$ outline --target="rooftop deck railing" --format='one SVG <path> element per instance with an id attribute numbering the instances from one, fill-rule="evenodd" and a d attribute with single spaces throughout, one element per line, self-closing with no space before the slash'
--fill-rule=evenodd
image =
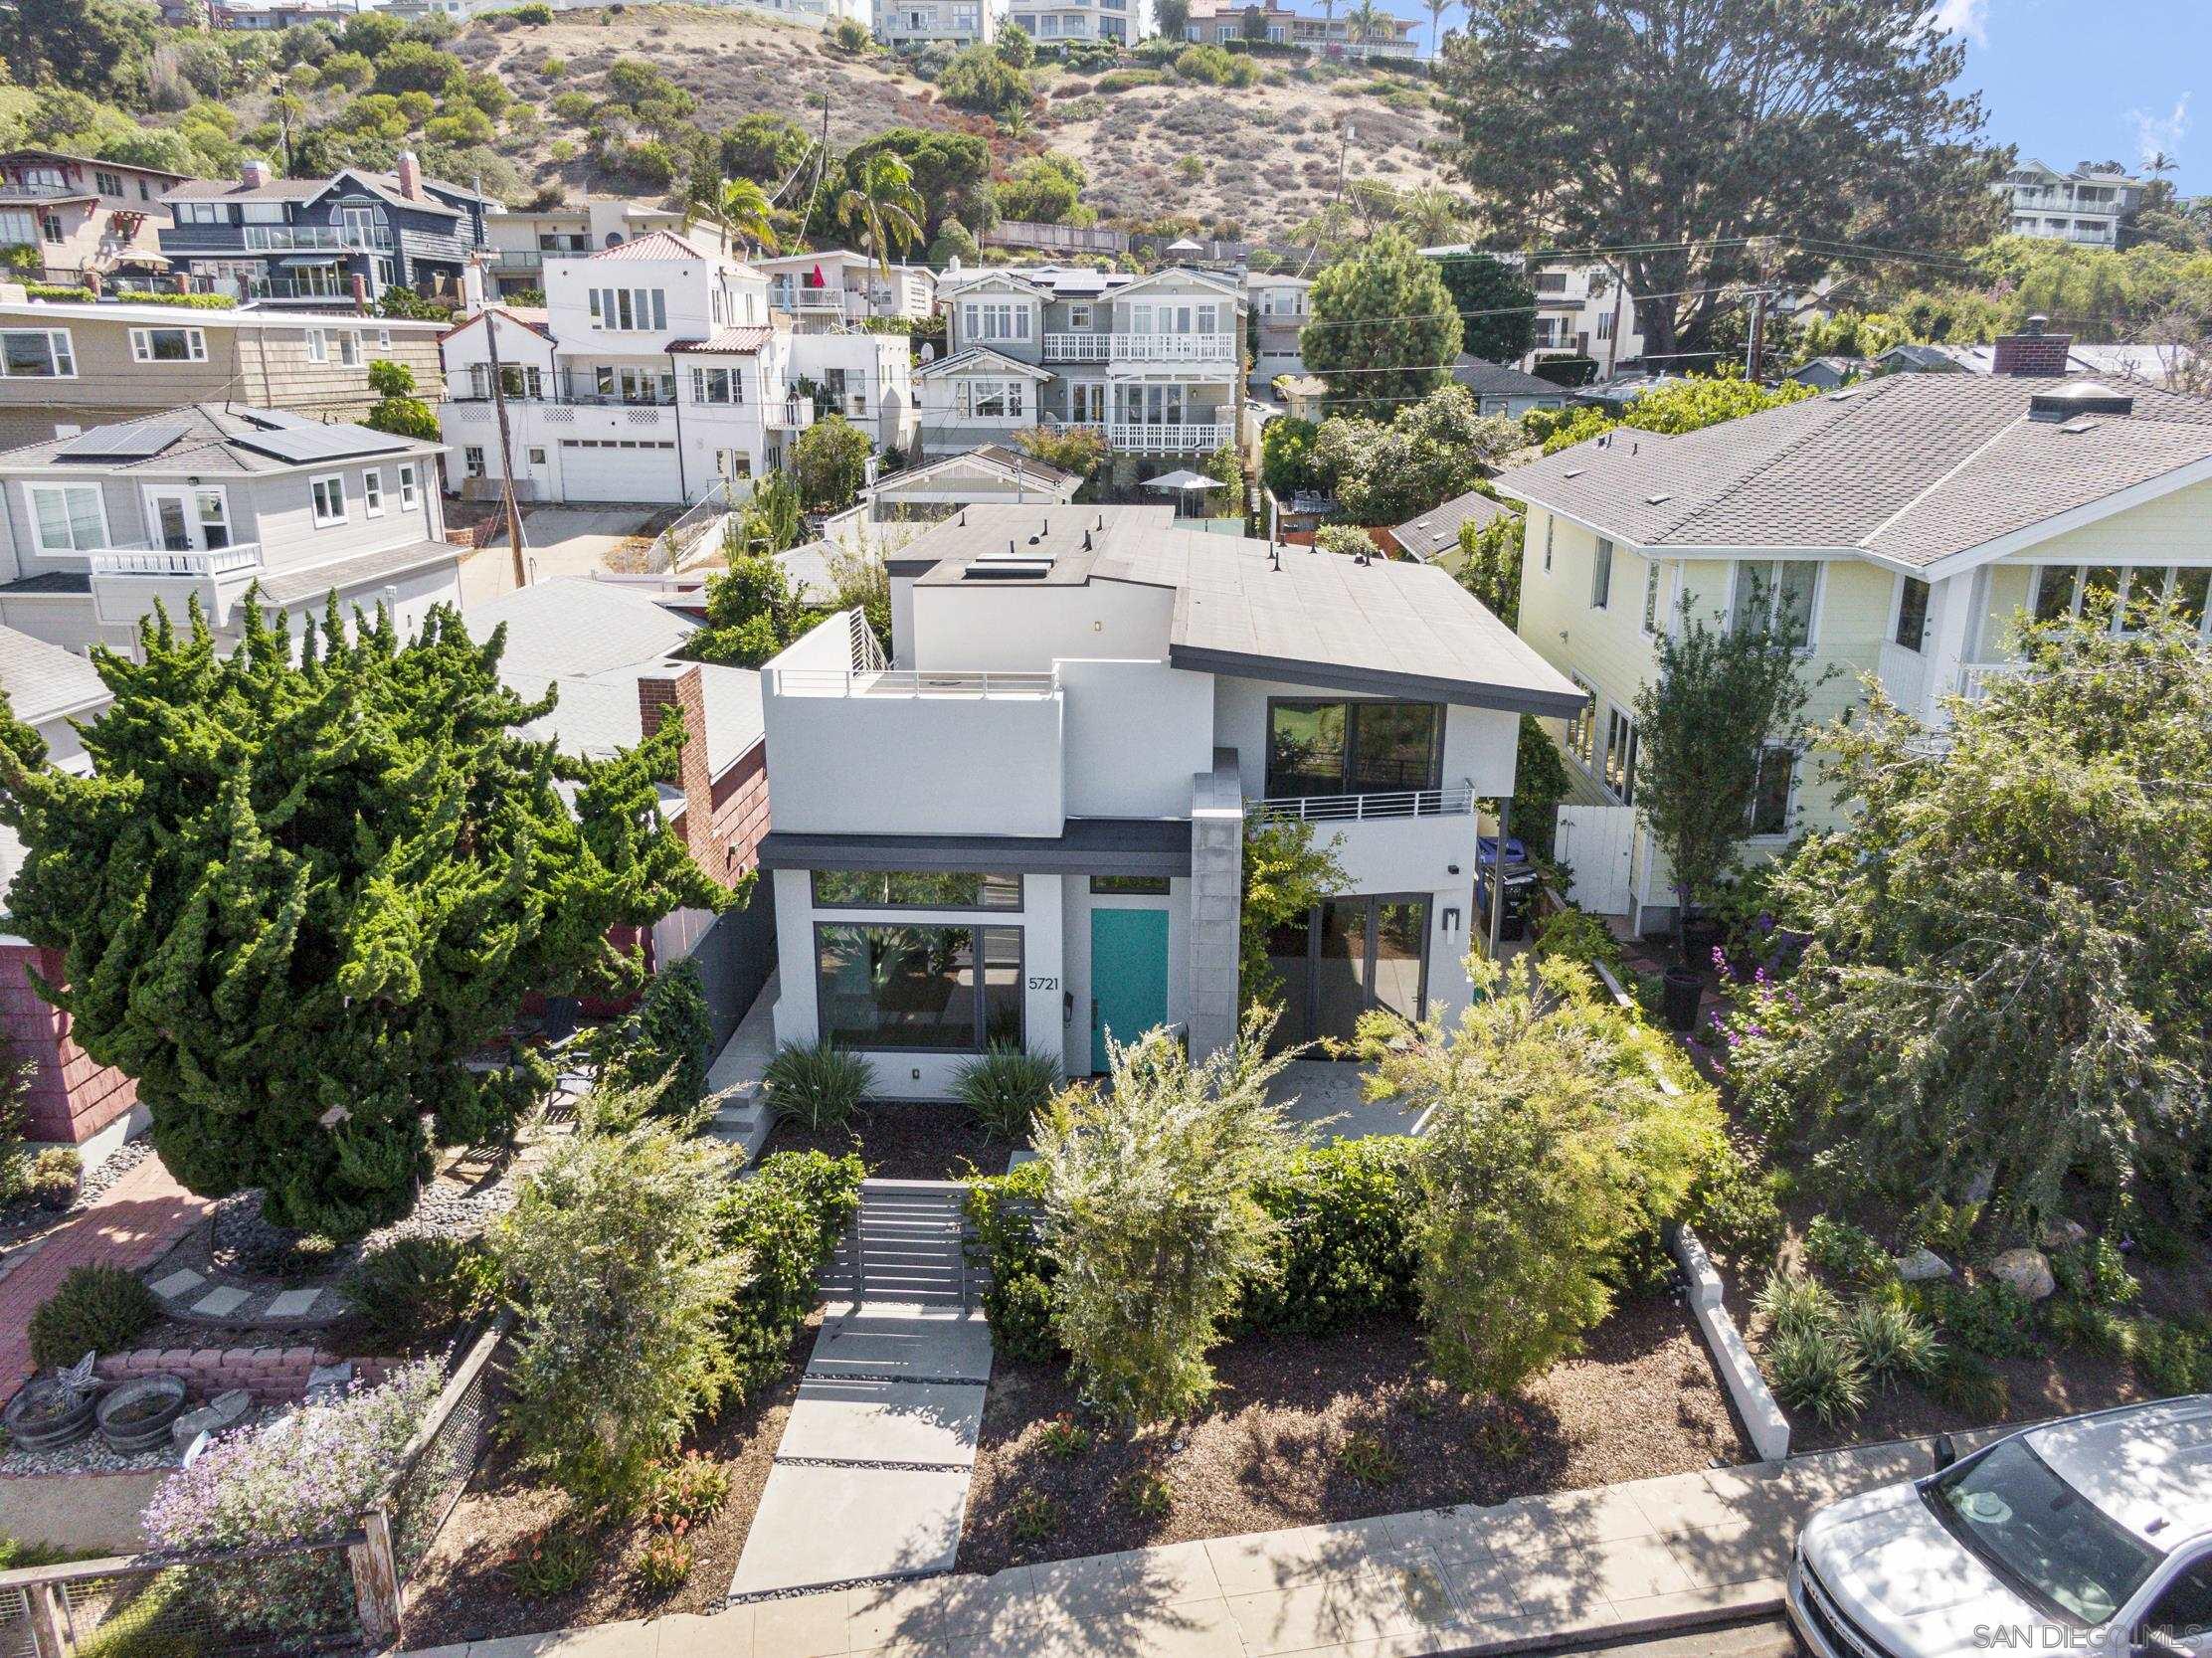
<path id="1" fill-rule="evenodd" d="M 1470 779 L 1438 789 L 1385 791 L 1327 796 L 1273 797 L 1254 802 L 1250 810 L 1253 817 L 1292 818 L 1307 822 L 1334 823 L 1390 820 L 1423 817 L 1472 815 L 1476 796 Z"/>

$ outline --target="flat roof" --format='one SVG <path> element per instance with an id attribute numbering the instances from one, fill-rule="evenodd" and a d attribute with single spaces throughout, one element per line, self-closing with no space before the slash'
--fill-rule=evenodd
<path id="1" fill-rule="evenodd" d="M 931 834 L 900 835 L 809 833 L 771 830 L 760 843 L 758 864 L 764 869 L 943 870 L 969 872 L 1054 872 L 1120 875 L 1189 875 L 1192 869 L 1191 825 L 1187 820 L 1067 818 L 1063 833 L 1053 836 Z"/>
<path id="2" fill-rule="evenodd" d="M 1588 698 L 1445 572 L 1427 565 L 1378 556 L 1369 560 L 1181 527 L 1173 507 L 1096 507 L 993 504 L 969 506 L 900 549 L 902 566 L 931 565 L 917 587 L 986 587 L 996 595 L 1113 581 L 1174 589 L 1176 597 L 1168 646 L 1171 663 L 1194 670 L 1563 717 L 1577 713 Z M 1024 566 L 1034 573 L 984 581 L 967 576 L 972 565 L 1003 563 Z"/>

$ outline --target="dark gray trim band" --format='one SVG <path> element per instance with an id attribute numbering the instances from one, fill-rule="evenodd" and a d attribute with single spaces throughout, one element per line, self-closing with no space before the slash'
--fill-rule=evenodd
<path id="1" fill-rule="evenodd" d="M 886 573 L 893 578 L 915 578 L 925 574 L 938 563 L 939 559 L 906 559 L 895 558 L 885 560 Z"/>
<path id="2" fill-rule="evenodd" d="M 1170 650 L 1170 665 L 1184 669 L 1379 695 L 1397 696 L 1512 712 L 1569 718 L 1588 701 L 1585 696 L 1501 685 L 1251 654 L 1174 644 Z"/>
<path id="3" fill-rule="evenodd" d="M 1192 864 L 1191 824 L 1185 820 L 1069 819 L 1060 836 L 814 834 L 772 830 L 759 844 L 759 866 L 765 869 L 928 870 L 1026 873 L 1189 876 Z"/>

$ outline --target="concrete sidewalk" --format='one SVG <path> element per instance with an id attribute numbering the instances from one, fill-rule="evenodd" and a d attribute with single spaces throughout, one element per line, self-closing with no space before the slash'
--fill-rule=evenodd
<path id="1" fill-rule="evenodd" d="M 746 1604 L 712 1616 L 682 1616 L 439 1648 L 430 1658 L 828 1658 L 863 1653 L 903 1658 L 1415 1658 L 1421 1655 L 1505 1653 L 1571 1641 L 1666 1633 L 1774 1612 L 1796 1528 L 1811 1511 L 1841 1496 L 1930 1471 L 1927 1444 L 1904 1442 L 1530 1498 L 1184 1544 L 1004 1571 L 854 1587 Z"/>

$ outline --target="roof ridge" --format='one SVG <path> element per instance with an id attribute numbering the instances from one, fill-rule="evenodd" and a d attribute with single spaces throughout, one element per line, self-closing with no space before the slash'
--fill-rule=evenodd
<path id="1" fill-rule="evenodd" d="M 2028 410 L 2024 407 L 2019 414 L 1995 427 L 1989 435 L 1936 477 L 1918 491 L 1894 512 L 1864 533 L 1853 545 L 1862 548 L 1870 547 L 1886 530 L 1954 478 L 2004 438 L 2025 425 L 2028 419 Z"/>

